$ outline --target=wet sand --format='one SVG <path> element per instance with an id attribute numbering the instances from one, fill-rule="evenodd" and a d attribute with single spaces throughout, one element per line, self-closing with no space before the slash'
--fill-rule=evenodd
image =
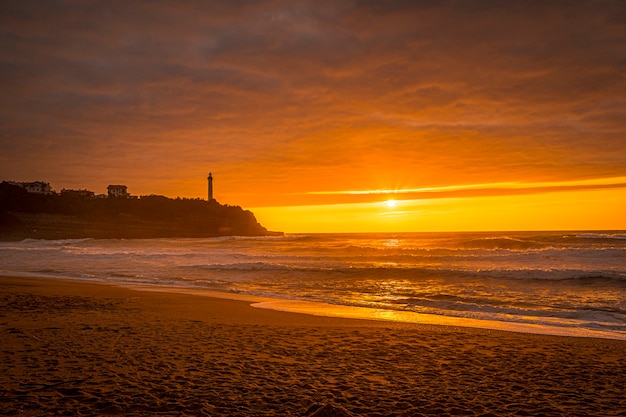
<path id="1" fill-rule="evenodd" d="M 253 308 L 249 302 L 163 292 L 148 292 L 103 285 L 30 278 L 0 277 L 0 415 L 36 416 L 61 415 L 317 416 L 421 416 L 446 415 L 496 416 L 626 416 L 626 341 L 550 336 L 468 328 L 321 317 Z"/>

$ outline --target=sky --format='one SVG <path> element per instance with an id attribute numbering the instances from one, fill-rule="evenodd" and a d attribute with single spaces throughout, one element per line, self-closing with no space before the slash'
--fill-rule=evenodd
<path id="1" fill-rule="evenodd" d="M 291 232 L 427 231 L 462 230 L 626 229 L 626 2 L 617 0 L 511 1 L 359 1 L 355 0 L 179 1 L 2 0 L 0 8 L 0 180 L 49 182 L 54 190 L 86 188 L 104 194 L 109 184 L 125 184 L 131 194 L 207 198 L 207 173 L 213 172 L 215 198 L 221 203 L 251 209 L 266 228 Z"/>

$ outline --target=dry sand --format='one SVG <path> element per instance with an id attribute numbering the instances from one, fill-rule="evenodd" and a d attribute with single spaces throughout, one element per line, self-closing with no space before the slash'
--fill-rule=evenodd
<path id="1" fill-rule="evenodd" d="M 139 291 L 103 285 L 25 278 L 0 277 L 0 414 L 29 416 L 52 415 L 329 416 L 411 416 L 452 415 L 491 416 L 626 416 L 626 341 L 547 336 L 487 330 L 319 317 L 252 308 L 247 302 L 178 294 Z"/>

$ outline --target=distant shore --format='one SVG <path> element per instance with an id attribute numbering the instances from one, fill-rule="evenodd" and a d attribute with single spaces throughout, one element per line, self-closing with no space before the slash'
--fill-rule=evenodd
<path id="1" fill-rule="evenodd" d="M 178 415 L 302 416 L 431 415 L 509 415 L 578 416 L 621 415 L 626 406 L 623 390 L 626 372 L 626 341 L 537 335 L 457 327 L 331 318 L 253 308 L 247 302 L 176 293 L 141 291 L 105 285 L 47 279 L 8 277 L 0 277 L 0 385 L 2 389 L 1 415 L 75 414 Z"/>

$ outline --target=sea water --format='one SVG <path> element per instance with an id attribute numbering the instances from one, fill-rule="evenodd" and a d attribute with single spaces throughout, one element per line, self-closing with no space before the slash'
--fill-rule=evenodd
<path id="1" fill-rule="evenodd" d="M 29 240 L 0 243 L 0 274 L 46 276 L 59 278 L 103 281 L 127 285 L 155 286 L 213 290 L 231 294 L 260 296 L 283 300 L 295 300 L 327 305 L 356 307 L 379 311 L 415 313 L 469 320 L 473 323 L 500 323 L 502 328 L 524 325 L 544 329 L 557 329 L 554 334 L 589 335 L 626 339 L 626 232 L 513 232 L 509 233 L 440 233 L 308 234 L 273 237 L 228 237 L 197 239 L 149 239 L 127 240 L 100 239 L 58 240 Z"/>

